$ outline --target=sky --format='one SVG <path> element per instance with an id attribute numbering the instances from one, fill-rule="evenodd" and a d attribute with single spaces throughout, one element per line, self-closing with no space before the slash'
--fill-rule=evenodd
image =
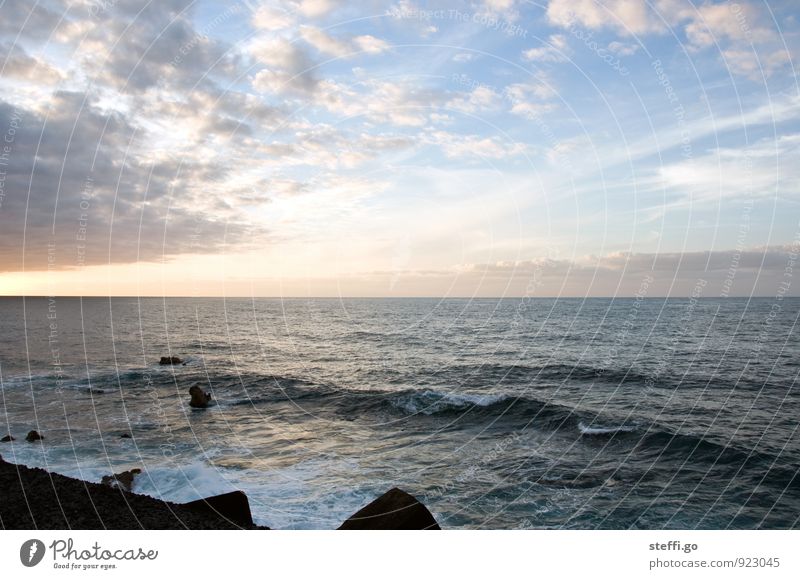
<path id="1" fill-rule="evenodd" d="M 586 0 L 414 2 L 311 0 L 212 2 L 201 0 L 0 0 L 0 295 L 339 296 L 407 297 L 684 296 L 716 297 L 800 295 L 800 264 L 800 96 L 795 67 L 800 50 L 800 6 L 793 1 Z"/>

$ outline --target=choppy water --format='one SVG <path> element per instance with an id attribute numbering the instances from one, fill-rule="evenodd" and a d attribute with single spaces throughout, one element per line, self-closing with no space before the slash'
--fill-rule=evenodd
<path id="1" fill-rule="evenodd" d="M 0 298 L 0 433 L 10 430 L 19 440 L 0 445 L 4 459 L 96 481 L 104 474 L 142 466 L 133 490 L 180 502 L 237 488 L 247 491 L 257 522 L 276 528 L 334 528 L 369 500 L 396 485 L 422 499 L 445 528 L 787 528 L 800 526 L 800 476 L 798 320 L 800 300 L 528 299 L 481 300 L 379 299 L 254 300 L 125 298 Z M 204 411 L 189 408 L 187 390 L 195 383 L 212 392 L 218 404 Z M 24 442 L 24 434 L 34 427 L 47 437 L 43 446 Z M 179 355 L 187 364 L 170 368 L 157 365 L 161 355 Z"/>

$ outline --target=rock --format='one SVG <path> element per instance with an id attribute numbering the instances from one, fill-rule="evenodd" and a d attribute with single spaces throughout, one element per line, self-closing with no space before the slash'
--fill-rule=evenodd
<path id="1" fill-rule="evenodd" d="M 101 483 L 112 488 L 116 488 L 130 492 L 132 487 L 134 477 L 142 472 L 140 468 L 134 468 L 129 471 L 125 471 L 121 473 L 103 476 L 101 480 Z"/>
<path id="2" fill-rule="evenodd" d="M 204 408 L 208 406 L 211 400 L 211 395 L 207 393 L 199 386 L 195 385 L 190 388 L 189 392 L 191 396 L 190 406 L 196 408 Z"/>
<path id="3" fill-rule="evenodd" d="M 120 436 L 120 438 L 130 439 L 131 437 L 132 436 L 128 433 L 122 433 Z"/>
<path id="4" fill-rule="evenodd" d="M 413 496 L 397 488 L 393 488 L 389 491 L 357 512 L 349 518 L 340 526 L 338 530 L 439 530 L 440 527 L 428 509 Z"/>
<path id="5" fill-rule="evenodd" d="M 9 434 L 0 439 L 0 442 L 8 442 L 16 440 L 14 437 Z"/>
<path id="6" fill-rule="evenodd" d="M 26 441 L 31 442 L 35 441 L 42 440 L 45 438 L 35 430 L 31 430 L 26 436 Z"/>
<path id="7" fill-rule="evenodd" d="M 214 513 L 234 523 L 243 527 L 249 527 L 253 526 L 253 522 L 248 499 L 245 493 L 241 491 L 235 491 L 225 494 L 209 497 L 183 504 L 184 506 L 200 512 Z"/>
<path id="8" fill-rule="evenodd" d="M 160 360 L 160 365 L 173 365 L 182 364 L 182 360 L 179 358 L 175 356 L 170 356 L 172 357 L 161 357 Z"/>

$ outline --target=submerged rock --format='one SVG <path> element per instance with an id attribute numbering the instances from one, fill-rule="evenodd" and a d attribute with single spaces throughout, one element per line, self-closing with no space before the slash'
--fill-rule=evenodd
<path id="1" fill-rule="evenodd" d="M 10 442 L 16 440 L 14 437 L 9 434 L 0 439 L 0 442 Z"/>
<path id="2" fill-rule="evenodd" d="M 340 526 L 338 530 L 439 530 L 440 527 L 428 509 L 413 496 L 397 488 L 393 488 L 389 491 L 357 512 L 349 518 Z"/>
<path id="3" fill-rule="evenodd" d="M 171 365 L 182 364 L 183 362 L 179 357 L 173 356 L 166 356 L 160 358 L 159 365 Z"/>
<path id="4" fill-rule="evenodd" d="M 190 388 L 189 392 L 191 396 L 190 406 L 196 408 L 204 408 L 208 406 L 212 399 L 211 395 L 207 393 L 199 386 L 195 385 Z"/>
<path id="5" fill-rule="evenodd" d="M 243 527 L 253 527 L 253 522 L 248 499 L 245 493 L 241 491 L 235 491 L 224 494 L 205 498 L 183 504 L 187 507 L 200 512 L 213 513 L 226 519 L 227 520 Z"/>
<path id="6" fill-rule="evenodd" d="M 35 430 L 31 430 L 26 436 L 26 441 L 31 442 L 35 441 L 42 440 L 45 438 Z"/>
<path id="7" fill-rule="evenodd" d="M 101 480 L 101 483 L 112 488 L 116 488 L 130 492 L 132 487 L 133 481 L 135 476 L 141 473 L 141 469 L 135 468 L 129 471 L 125 471 L 121 473 L 103 476 Z"/>

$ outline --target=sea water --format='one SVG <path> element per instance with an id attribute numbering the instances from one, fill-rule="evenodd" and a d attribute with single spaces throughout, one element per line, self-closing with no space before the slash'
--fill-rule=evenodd
<path id="1" fill-rule="evenodd" d="M 0 444 L 3 459 L 97 482 L 103 475 L 141 467 L 132 490 L 179 503 L 239 488 L 247 493 L 256 522 L 278 529 L 330 529 L 392 486 L 403 488 L 427 505 L 444 528 L 573 528 L 592 529 L 795 528 L 800 518 L 800 397 L 797 392 L 800 299 L 355 299 L 55 298 L 0 298 L 0 434 L 11 433 L 18 440 Z M 197 384 L 214 396 L 214 405 L 203 410 L 189 407 L 188 388 Z M 43 444 L 25 442 L 25 434 L 34 428 L 45 436 Z M 180 356 L 182 365 L 159 365 L 161 356 Z"/>

